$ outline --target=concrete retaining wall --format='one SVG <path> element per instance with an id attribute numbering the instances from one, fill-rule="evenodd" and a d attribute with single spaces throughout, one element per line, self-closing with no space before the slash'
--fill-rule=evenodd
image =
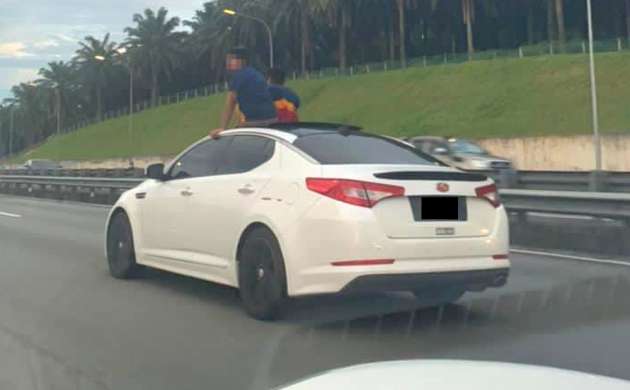
<path id="1" fill-rule="evenodd" d="M 100 168 L 104 169 L 127 168 L 130 166 L 130 161 L 126 158 L 121 159 L 94 160 L 78 161 L 62 161 L 61 164 L 65 169 L 96 169 Z M 160 162 L 167 163 L 171 161 L 174 156 L 159 156 L 155 157 L 149 157 L 133 158 L 133 166 L 137 168 L 144 168 L 148 165 Z"/>
<path id="2" fill-rule="evenodd" d="M 517 169 L 525 170 L 589 171 L 594 169 L 594 154 L 591 136 L 571 136 L 569 137 L 530 137 L 503 139 L 490 139 L 480 140 L 479 143 L 493 154 L 510 159 L 516 163 Z M 630 171 L 630 135 L 607 135 L 602 137 L 603 169 L 611 171 Z M 62 161 L 63 168 L 71 169 L 114 168 L 129 168 L 129 160 L 125 158 L 117 159 L 77 161 Z M 158 156 L 154 157 L 142 157 L 133 159 L 134 167 L 143 168 L 152 163 L 159 162 L 168 162 L 175 156 Z"/>
<path id="3" fill-rule="evenodd" d="M 524 170 L 559 170 L 563 171 L 578 170 L 593 170 L 595 166 L 593 145 L 591 136 L 572 136 L 568 137 L 531 137 L 504 139 L 486 139 L 478 142 L 492 153 L 498 156 L 509 158 L 515 162 L 517 169 Z M 602 139 L 603 169 L 613 171 L 630 171 L 630 135 L 605 135 Z"/>

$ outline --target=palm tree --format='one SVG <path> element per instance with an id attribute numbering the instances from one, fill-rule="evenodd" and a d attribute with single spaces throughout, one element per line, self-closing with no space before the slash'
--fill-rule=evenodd
<path id="1" fill-rule="evenodd" d="M 546 17 L 547 25 L 547 38 L 550 45 L 552 45 L 555 38 L 555 30 L 554 15 L 555 17 L 554 4 L 555 0 L 546 0 L 547 6 L 547 19 Z"/>
<path id="2" fill-rule="evenodd" d="M 556 18 L 558 33 L 558 39 L 560 43 L 562 51 L 563 50 L 566 42 L 566 33 L 564 15 L 564 5 L 563 0 L 555 0 L 555 10 Z"/>
<path id="3" fill-rule="evenodd" d="M 156 12 L 150 9 L 146 9 L 143 14 L 134 14 L 133 19 L 137 26 L 124 28 L 128 36 L 126 43 L 131 48 L 129 52 L 132 65 L 139 70 L 140 75 L 148 80 L 150 84 L 152 105 L 156 105 L 159 95 L 159 78 L 163 73 L 170 79 L 173 71 L 179 63 L 178 57 L 182 52 L 182 42 L 185 34 L 181 32 L 174 32 L 181 22 L 178 17 L 167 18 L 168 11 L 163 6 Z"/>
<path id="4" fill-rule="evenodd" d="M 399 18 L 399 32 L 400 46 L 400 58 L 402 67 L 406 67 L 406 47 L 405 38 L 406 34 L 405 15 L 405 0 L 397 0 L 397 6 Z"/>
<path id="5" fill-rule="evenodd" d="M 288 27 L 287 30 L 293 29 L 300 37 L 300 66 L 302 73 L 306 73 L 308 66 L 308 58 L 313 55 L 311 39 L 312 19 L 317 9 L 316 5 L 309 4 L 309 0 L 298 0 L 294 1 L 278 0 L 267 0 L 266 8 L 273 9 L 276 16 L 274 23 L 274 29 L 278 29 L 279 25 L 283 24 Z M 292 35 L 288 30 L 288 35 Z"/>
<path id="6" fill-rule="evenodd" d="M 339 35 L 338 38 L 338 55 L 339 67 L 344 70 L 347 66 L 347 32 L 351 22 L 350 15 L 352 3 L 352 0 L 311 0 L 311 5 L 314 12 L 321 14 L 327 14 L 329 18 L 337 27 Z"/>
<path id="7" fill-rule="evenodd" d="M 76 92 L 75 69 L 71 64 L 60 61 L 58 62 L 50 62 L 47 68 L 41 68 L 38 74 L 44 78 L 36 81 L 43 87 L 51 92 L 51 100 L 50 107 L 54 108 L 51 110 L 56 117 L 56 124 L 57 132 L 59 132 L 67 115 L 69 105 L 73 98 L 72 94 Z"/>
<path id="8" fill-rule="evenodd" d="M 474 42 L 472 26 L 475 18 L 475 7 L 474 0 L 461 0 L 462 6 L 462 11 L 463 21 L 466 26 L 467 48 L 469 58 L 471 58 L 475 51 L 474 46 Z"/>
<path id="9" fill-rule="evenodd" d="M 82 84 L 88 88 L 96 100 L 96 114 L 97 120 L 101 120 L 103 112 L 103 90 L 111 79 L 114 71 L 114 59 L 116 55 L 117 43 L 108 41 L 110 36 L 108 32 L 101 41 L 91 36 L 85 37 L 84 42 L 79 42 L 80 48 L 76 51 L 76 55 L 73 60 L 77 65 L 81 74 Z"/>
<path id="10" fill-rule="evenodd" d="M 13 103 L 16 107 L 15 114 L 15 118 L 20 120 L 15 129 L 21 133 L 14 134 L 14 136 L 21 135 L 24 140 L 25 146 L 29 146 L 42 139 L 44 135 L 48 110 L 48 96 L 42 87 L 34 83 L 21 83 L 11 89 L 14 96 Z"/>

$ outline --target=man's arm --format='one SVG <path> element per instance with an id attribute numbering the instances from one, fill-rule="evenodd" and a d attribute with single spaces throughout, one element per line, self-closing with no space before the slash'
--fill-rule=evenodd
<path id="1" fill-rule="evenodd" d="M 237 104 L 236 93 L 233 91 L 229 91 L 226 99 L 223 111 L 221 118 L 220 127 L 212 131 L 210 135 L 214 138 L 218 137 L 220 133 L 224 131 L 229 125 L 234 113 Z"/>

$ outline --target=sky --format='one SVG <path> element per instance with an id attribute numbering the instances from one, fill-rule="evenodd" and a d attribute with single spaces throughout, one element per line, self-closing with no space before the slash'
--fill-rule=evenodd
<path id="1" fill-rule="evenodd" d="M 147 8 L 157 9 L 162 6 L 167 7 L 170 16 L 177 16 L 182 20 L 191 19 L 196 9 L 201 9 L 204 2 L 209 0 L 0 0 L 0 100 L 10 96 L 10 87 L 21 82 L 27 82 L 38 78 L 37 71 L 51 61 L 70 60 L 78 46 L 78 42 L 90 34 L 100 39 L 109 31 L 112 39 L 117 42 L 124 40 L 124 28 L 133 24 L 132 17 L 134 13 L 140 13 Z"/>

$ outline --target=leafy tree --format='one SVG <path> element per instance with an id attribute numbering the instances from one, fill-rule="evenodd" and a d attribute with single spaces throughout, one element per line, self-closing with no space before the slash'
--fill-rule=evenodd
<path id="1" fill-rule="evenodd" d="M 38 73 L 43 78 L 37 81 L 44 89 L 50 92 L 50 98 L 49 107 L 53 109 L 51 114 L 55 117 L 57 133 L 63 127 L 65 119 L 74 102 L 77 101 L 76 95 L 78 87 L 76 81 L 76 73 L 74 67 L 70 64 L 60 61 L 48 63 L 48 68 L 41 68 Z"/>
<path id="2" fill-rule="evenodd" d="M 125 32 L 129 35 L 126 42 L 130 48 L 129 54 L 132 65 L 139 70 L 140 75 L 149 81 L 151 92 L 151 101 L 154 106 L 159 96 L 160 76 L 165 75 L 170 79 L 179 62 L 179 56 L 183 54 L 182 45 L 185 34 L 174 30 L 180 25 L 180 20 L 176 17 L 168 18 L 166 8 L 162 7 L 155 12 L 150 9 L 146 9 L 143 14 L 134 14 L 133 19 L 136 27 L 126 27 Z"/>
<path id="3" fill-rule="evenodd" d="M 89 94 L 95 98 L 95 110 L 97 120 L 101 120 L 104 108 L 103 101 L 103 90 L 112 79 L 115 72 L 114 59 L 116 55 L 117 43 L 109 41 L 110 35 L 108 32 L 101 41 L 91 36 L 86 36 L 83 42 L 79 42 L 80 48 L 76 51 L 76 55 L 73 60 L 77 66 L 80 80 L 83 87 L 88 90 Z"/>

